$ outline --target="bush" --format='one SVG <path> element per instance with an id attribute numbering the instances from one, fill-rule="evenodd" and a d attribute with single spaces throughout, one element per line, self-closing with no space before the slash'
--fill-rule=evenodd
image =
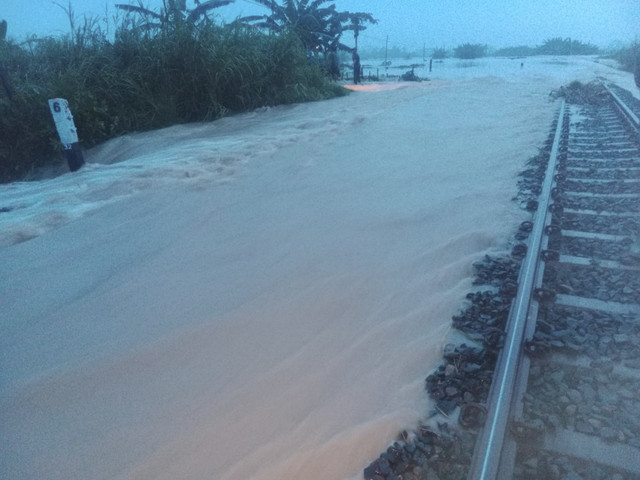
<path id="1" fill-rule="evenodd" d="M 454 57 L 461 59 L 472 59 L 479 58 L 485 56 L 487 48 L 487 45 L 466 43 L 459 46 L 454 49 Z"/>
<path id="2" fill-rule="evenodd" d="M 445 48 L 435 48 L 432 54 L 432 58 L 435 59 L 444 59 L 448 56 L 447 52 Z"/>
<path id="3" fill-rule="evenodd" d="M 305 51 L 297 38 L 290 35 L 266 35 L 236 24 L 220 26 L 209 23 L 198 26 L 184 22 L 153 34 L 129 22 L 119 26 L 114 42 L 108 42 L 98 28 L 86 28 L 86 24 L 67 38 L 27 42 L 26 47 L 5 41 L 0 43 L 0 72 L 5 71 L 7 88 L 0 88 L 0 181 L 5 182 L 23 178 L 36 168 L 59 158 L 59 143 L 47 104 L 48 98 L 61 97 L 69 101 L 82 145 L 86 148 L 118 135 L 163 127 L 178 123 L 211 120 L 233 113 L 267 106 L 329 98 L 347 91 L 328 81 L 323 71 L 307 63 Z"/>
<path id="4" fill-rule="evenodd" d="M 536 48 L 536 53 L 540 55 L 588 55 L 597 54 L 599 50 L 597 46 L 568 38 L 556 37 L 545 41 L 542 45 Z"/>

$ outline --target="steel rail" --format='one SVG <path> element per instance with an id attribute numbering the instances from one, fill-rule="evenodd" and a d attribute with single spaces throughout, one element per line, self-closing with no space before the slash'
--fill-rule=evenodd
<path id="1" fill-rule="evenodd" d="M 637 139 L 640 143 L 640 120 L 638 117 L 608 85 L 605 85 L 605 88 L 612 97 L 614 101 L 616 107 L 634 130 L 637 136 L 638 135 Z"/>
<path id="2" fill-rule="evenodd" d="M 516 373 L 524 341 L 525 329 L 533 299 L 533 293 L 539 261 L 544 229 L 551 199 L 551 192 L 554 182 L 554 177 L 561 138 L 566 103 L 563 99 L 559 112 L 556 131 L 542 188 L 527 251 L 519 274 L 517 295 L 512 304 L 507 322 L 505 345 L 498 358 L 496 368 L 487 400 L 488 410 L 486 421 L 476 443 L 468 477 L 468 480 L 496 480 L 499 468 L 501 454 L 509 419 L 509 411 L 517 380 Z"/>

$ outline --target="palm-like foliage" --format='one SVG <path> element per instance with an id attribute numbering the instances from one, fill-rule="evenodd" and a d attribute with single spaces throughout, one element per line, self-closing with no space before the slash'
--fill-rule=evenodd
<path id="1" fill-rule="evenodd" d="M 236 0 L 211 0 L 203 2 L 199 0 L 194 0 L 195 8 L 191 9 L 187 9 L 186 4 L 186 0 L 163 0 L 163 7 L 159 13 L 149 9 L 143 6 L 141 0 L 139 0 L 138 5 L 124 4 L 115 4 L 116 8 L 132 13 L 140 15 L 143 19 L 142 28 L 149 30 L 156 28 L 161 29 L 182 22 L 193 24 L 202 19 L 209 20 L 208 15 L 209 11 L 232 3 Z"/>
<path id="2" fill-rule="evenodd" d="M 366 29 L 365 23 L 377 24 L 377 20 L 373 18 L 371 14 L 363 12 L 345 12 L 345 18 L 348 20 L 349 24 L 343 27 L 343 30 L 351 30 L 354 32 L 355 46 L 356 51 L 359 33 L 360 32 Z"/>
<path id="3" fill-rule="evenodd" d="M 264 15 L 240 18 L 242 22 L 277 33 L 291 31 L 301 40 L 308 51 L 316 48 L 326 51 L 337 49 L 351 50 L 352 48 L 340 43 L 340 39 L 345 30 L 353 30 L 357 45 L 357 39 L 359 32 L 365 29 L 364 23 L 378 23 L 370 14 L 364 13 L 338 12 L 332 0 L 285 0 L 280 4 L 274 0 L 256 0 L 256 2 L 268 8 L 272 13 Z"/>
<path id="4" fill-rule="evenodd" d="M 282 33 L 286 31 L 291 31 L 300 39 L 307 49 L 326 44 L 330 42 L 330 24 L 336 13 L 335 5 L 324 6 L 329 0 L 315 0 L 311 2 L 307 0 L 287 0 L 281 5 L 274 0 L 257 0 L 257 2 L 271 10 L 271 14 L 259 16 L 246 17 L 241 20 L 260 28 L 264 28 L 277 33 Z"/>

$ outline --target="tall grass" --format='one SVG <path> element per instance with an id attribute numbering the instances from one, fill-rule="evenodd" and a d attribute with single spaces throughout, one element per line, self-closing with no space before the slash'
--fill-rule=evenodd
<path id="1" fill-rule="evenodd" d="M 96 23 L 88 19 L 66 38 L 50 38 L 19 45 L 11 41 L 0 42 L 0 67 L 5 74 L 9 88 L 0 88 L 0 183 L 23 178 L 38 167 L 56 160 L 60 153 L 56 134 L 47 105 L 47 98 L 61 97 L 69 100 L 82 146 L 90 147 L 107 139 L 130 132 L 148 130 L 180 123 L 211 120 L 230 114 L 265 106 L 323 99 L 343 94 L 347 91 L 329 82 L 323 70 L 307 64 L 306 53 L 298 38 L 289 34 L 267 35 L 235 23 L 225 26 L 209 23 L 198 25 L 182 22 L 154 33 L 143 28 L 129 17 L 119 25 L 114 41 L 108 41 Z"/>

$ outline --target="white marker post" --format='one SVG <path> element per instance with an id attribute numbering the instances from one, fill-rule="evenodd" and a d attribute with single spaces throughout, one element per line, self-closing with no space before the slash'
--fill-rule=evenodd
<path id="1" fill-rule="evenodd" d="M 64 154 L 71 171 L 76 171 L 85 164 L 82 151 L 78 142 L 78 137 L 76 128 L 74 123 L 73 118 L 66 99 L 58 98 L 48 100 L 51 112 L 62 144 L 64 149 Z"/>

